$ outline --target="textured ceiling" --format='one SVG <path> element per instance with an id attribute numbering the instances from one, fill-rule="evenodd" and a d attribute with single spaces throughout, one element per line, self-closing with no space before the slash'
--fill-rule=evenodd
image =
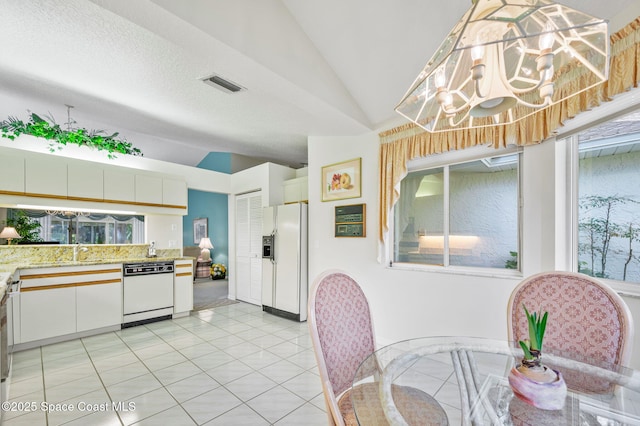
<path id="1" fill-rule="evenodd" d="M 307 136 L 356 135 L 405 122 L 392 109 L 459 17 L 469 8 L 470 0 L 399 0 L 91 0 L 0 0 L 0 39 L 3 43 L 0 58 L 0 120 L 7 115 L 19 116 L 25 109 L 54 114 L 60 123 L 66 120 L 66 104 L 74 105 L 73 116 L 80 126 L 120 132 L 150 157 L 195 166 L 208 152 L 225 151 L 297 165 L 307 162 Z M 638 0 L 570 0 L 562 3 L 597 16 L 610 19 L 613 32 L 640 13 Z M 215 73 L 231 80 L 249 90 L 231 95 L 203 84 L 200 79 Z"/>

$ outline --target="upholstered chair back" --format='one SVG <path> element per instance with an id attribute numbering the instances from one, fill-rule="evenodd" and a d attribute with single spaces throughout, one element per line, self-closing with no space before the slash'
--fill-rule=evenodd
<path id="1" fill-rule="evenodd" d="M 314 322 L 328 378 L 332 386 L 335 395 L 341 394 L 351 386 L 356 370 L 363 360 L 375 350 L 375 346 L 372 321 L 368 302 L 361 288 L 351 277 L 344 273 L 334 272 L 323 277 L 313 291 L 310 302 L 310 316 Z"/>
<path id="2" fill-rule="evenodd" d="M 594 278 L 581 274 L 557 271 L 541 273 L 525 279 L 513 291 L 508 304 L 508 330 L 509 340 L 515 342 L 528 338 L 528 324 L 523 305 L 531 312 L 549 311 L 542 349 L 543 362 L 545 349 L 553 350 L 569 358 L 595 363 L 605 367 L 624 366 L 629 364 L 634 331 L 631 314 L 623 299 L 607 285 Z M 565 377 L 569 387 L 598 391 L 604 391 L 608 384 L 597 384 L 571 383 L 571 377 Z"/>

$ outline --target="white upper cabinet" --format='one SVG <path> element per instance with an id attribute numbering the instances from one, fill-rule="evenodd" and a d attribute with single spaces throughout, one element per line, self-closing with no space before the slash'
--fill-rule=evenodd
<path id="1" fill-rule="evenodd" d="M 48 154 L 17 150 L 0 146 L 0 158 L 4 159 L 0 172 L 0 196 L 7 196 L 25 198 L 16 202 L 33 203 L 33 197 L 45 199 L 37 204 L 45 203 L 50 206 L 80 207 L 83 202 L 93 203 L 86 208 L 101 208 L 100 204 L 104 204 L 105 209 L 118 209 L 127 210 L 133 209 L 140 213 L 186 214 L 188 199 L 187 178 L 182 176 L 103 163 L 69 158 Z M 114 207 L 117 203 L 122 206 Z M 68 201 L 74 202 L 70 206 Z"/>
<path id="2" fill-rule="evenodd" d="M 308 177 L 306 176 L 288 180 L 283 182 L 284 196 L 284 204 L 304 201 L 308 201 Z"/>
<path id="3" fill-rule="evenodd" d="M 25 181 L 25 192 L 32 194 L 42 194 L 58 196 L 67 196 L 67 163 L 66 159 L 49 155 L 44 156 L 30 156 L 26 158 Z"/>
<path id="4" fill-rule="evenodd" d="M 170 206 L 187 206 L 187 189 L 186 182 L 182 180 L 167 178 L 163 178 L 163 204 Z"/>
<path id="5" fill-rule="evenodd" d="M 135 174 L 135 201 L 139 203 L 146 203 L 162 205 L 163 201 L 163 184 L 161 176 L 148 174 Z"/>
<path id="6" fill-rule="evenodd" d="M 104 172 L 104 200 L 134 202 L 135 200 L 135 174 L 121 167 L 105 167 Z"/>
<path id="7" fill-rule="evenodd" d="M 24 193 L 25 189 L 25 158 L 21 155 L 6 154 L 2 153 L 2 167 L 0 167 L 0 190 L 15 193 Z"/>
<path id="8" fill-rule="evenodd" d="M 68 180 L 67 185 L 69 197 L 75 197 L 102 200 L 104 196 L 103 168 L 99 165 L 92 163 L 72 161 L 68 163 Z"/>

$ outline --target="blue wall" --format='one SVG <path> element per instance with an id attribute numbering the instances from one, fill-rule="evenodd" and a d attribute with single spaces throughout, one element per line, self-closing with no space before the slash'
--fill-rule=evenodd
<path id="1" fill-rule="evenodd" d="M 188 189 L 188 208 L 189 214 L 183 217 L 183 247 L 197 246 L 193 239 L 193 218 L 208 218 L 208 235 L 214 247 L 210 252 L 214 263 L 221 263 L 228 267 L 228 195 L 224 194 Z M 211 152 L 196 167 L 228 174 L 232 173 L 232 155 L 228 153 Z"/>
<path id="2" fill-rule="evenodd" d="M 211 251 L 211 257 L 215 263 L 221 263 L 228 267 L 228 195 L 188 189 L 188 208 L 189 214 L 183 217 L 183 245 L 186 247 L 199 245 L 193 241 L 193 219 L 206 217 L 208 220 L 208 235 L 214 247 Z"/>
<path id="3" fill-rule="evenodd" d="M 199 168 L 230 174 L 232 173 L 232 154 L 228 153 L 218 152 L 211 152 L 204 157 L 197 166 Z"/>

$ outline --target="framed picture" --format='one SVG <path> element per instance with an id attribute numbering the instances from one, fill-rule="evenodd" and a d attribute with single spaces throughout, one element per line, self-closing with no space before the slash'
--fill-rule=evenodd
<path id="1" fill-rule="evenodd" d="M 208 236 L 208 218 L 197 218 L 193 220 L 193 227 L 194 245 L 199 245 L 201 239 Z"/>
<path id="2" fill-rule="evenodd" d="M 321 179 L 322 185 L 322 201 L 329 201 L 361 197 L 361 158 L 355 159 L 322 167 L 322 175 Z"/>

